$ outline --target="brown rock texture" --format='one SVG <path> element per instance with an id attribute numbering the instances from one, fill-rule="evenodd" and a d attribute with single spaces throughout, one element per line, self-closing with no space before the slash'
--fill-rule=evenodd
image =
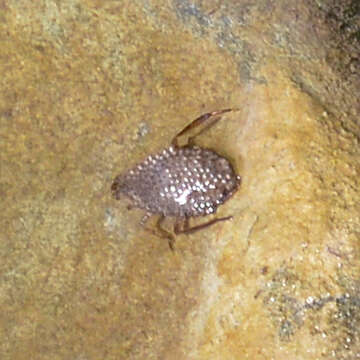
<path id="1" fill-rule="evenodd" d="M 360 359 L 360 149 L 360 7 L 358 1 L 217 0 L 61 1 L 0 0 L 0 309 L 0 360 L 184 359 L 188 360 L 237 359 Z M 170 251 L 166 240 L 158 238 L 139 224 L 144 213 L 136 208 L 128 212 L 126 200 L 114 201 L 109 190 L 114 177 L 150 155 L 168 146 L 171 138 L 194 118 L 206 112 L 235 107 L 240 110 L 229 114 L 198 141 L 199 145 L 213 149 L 230 160 L 243 179 L 239 192 L 218 210 L 217 216 L 233 215 L 233 221 L 220 223 L 199 233 L 177 237 L 175 253 Z"/>

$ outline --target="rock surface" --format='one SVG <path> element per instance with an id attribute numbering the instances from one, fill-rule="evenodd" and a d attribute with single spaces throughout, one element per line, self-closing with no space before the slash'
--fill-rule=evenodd
<path id="1" fill-rule="evenodd" d="M 0 359 L 105 359 L 277 359 L 360 359 L 360 201 L 359 186 L 360 164 L 360 101 L 360 12 L 358 0 L 296 1 L 181 0 L 105 1 L 0 1 L 0 167 L 1 220 L 0 247 Z M 199 142 L 230 159 L 244 180 L 238 193 L 218 210 L 218 216 L 234 215 L 233 221 L 221 223 L 200 233 L 178 237 L 174 254 L 170 252 L 166 241 L 154 236 L 139 225 L 143 213 L 111 198 L 110 187 L 113 177 L 169 144 L 169 139 L 201 113 L 231 107 L 241 109 L 228 115 Z"/>

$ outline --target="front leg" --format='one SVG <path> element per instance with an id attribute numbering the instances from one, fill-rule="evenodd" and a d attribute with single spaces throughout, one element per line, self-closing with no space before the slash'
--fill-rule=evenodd
<path id="1" fill-rule="evenodd" d="M 163 215 L 161 215 L 156 223 L 156 227 L 161 236 L 167 239 L 168 239 L 168 243 L 171 250 L 174 251 L 175 239 L 174 235 L 169 232 L 166 230 L 161 226 L 164 220 L 165 220 L 165 216 Z"/>
<path id="2" fill-rule="evenodd" d="M 175 238 L 173 234 L 172 234 L 162 227 L 162 223 L 163 223 L 165 219 L 165 215 L 161 215 L 158 219 L 155 225 L 156 230 L 146 227 L 145 226 L 145 230 L 149 232 L 158 237 L 164 238 L 168 240 L 168 243 L 171 250 L 174 251 Z"/>

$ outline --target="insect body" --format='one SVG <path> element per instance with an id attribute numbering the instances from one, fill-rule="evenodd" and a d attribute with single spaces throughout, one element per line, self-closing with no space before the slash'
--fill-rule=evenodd
<path id="1" fill-rule="evenodd" d="M 240 178 L 235 172 L 229 161 L 212 150 L 202 148 L 194 145 L 194 138 L 212 126 L 220 119 L 218 115 L 232 110 L 227 109 L 205 114 L 196 119 L 175 136 L 170 147 L 155 155 L 151 155 L 144 161 L 125 174 L 117 176 L 113 182 L 111 189 L 114 197 L 119 200 L 122 194 L 130 198 L 134 206 L 145 210 L 149 215 L 154 214 L 160 215 L 157 225 L 159 233 L 169 239 L 169 245 L 173 249 L 174 239 L 173 235 L 160 226 L 165 217 L 172 217 L 176 219 L 174 230 L 175 234 L 184 233 L 190 233 L 204 228 L 220 221 L 228 220 L 232 217 L 218 218 L 201 225 L 189 227 L 189 218 L 208 215 L 216 212 L 218 206 L 224 203 L 237 189 L 240 183 Z M 197 134 L 189 139 L 187 144 L 183 146 L 178 146 L 178 138 L 189 130 L 198 126 L 209 119 L 214 120 Z"/>

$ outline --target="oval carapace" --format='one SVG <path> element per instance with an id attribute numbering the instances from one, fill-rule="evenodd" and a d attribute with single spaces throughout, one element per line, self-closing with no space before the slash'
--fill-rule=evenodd
<path id="1" fill-rule="evenodd" d="M 135 206 L 154 214 L 176 217 L 193 217 L 206 215 L 214 213 L 219 205 L 223 204 L 233 193 L 237 189 L 239 178 L 235 173 L 229 161 L 210 150 L 194 146 L 187 146 L 178 148 L 171 146 L 158 154 L 149 156 L 146 160 L 125 174 L 117 176 L 112 185 L 113 196 L 118 200 L 121 193 L 129 197 Z"/>
<path id="2" fill-rule="evenodd" d="M 126 173 L 118 176 L 114 179 L 111 189 L 114 197 L 119 200 L 122 194 L 130 198 L 133 206 L 143 209 L 149 214 L 156 214 L 161 215 L 161 219 L 158 223 L 165 217 L 174 217 L 178 220 L 175 229 L 175 233 L 189 233 L 219 221 L 227 220 L 232 217 L 216 219 L 206 224 L 189 228 L 188 223 L 188 218 L 209 215 L 215 213 L 218 206 L 224 203 L 237 189 L 240 183 L 240 177 L 235 172 L 229 161 L 212 150 L 202 148 L 193 144 L 193 140 L 198 134 L 190 138 L 187 145 L 179 146 L 177 141 L 179 136 L 209 119 L 214 119 L 206 128 L 207 129 L 220 119 L 219 115 L 232 110 L 228 109 L 205 114 L 196 119 L 176 136 L 173 140 L 171 146 L 157 154 L 151 155 L 144 161 Z M 170 246 L 173 246 L 173 236 L 161 228 L 160 233 L 171 240 Z M 181 230 L 178 221 L 186 220 L 185 228 Z"/>

